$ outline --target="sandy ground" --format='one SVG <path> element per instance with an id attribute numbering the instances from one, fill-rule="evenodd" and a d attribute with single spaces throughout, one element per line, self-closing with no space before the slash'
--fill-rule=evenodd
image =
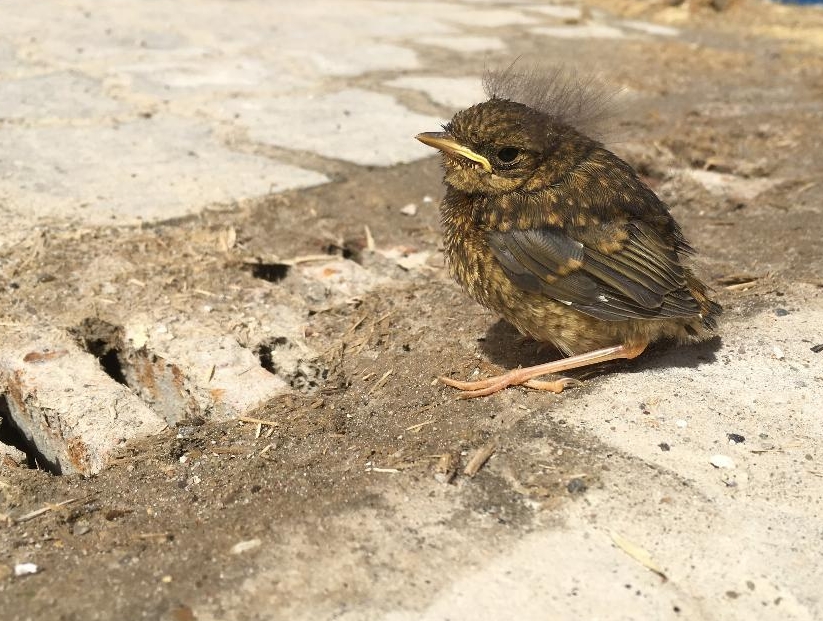
<path id="1" fill-rule="evenodd" d="M 10 323 L 33 317 L 82 335 L 88 317 L 117 324 L 119 307 L 149 317 L 160 304 L 187 318 L 226 317 L 226 331 L 251 348 L 257 343 L 260 322 L 291 312 L 290 329 L 267 344 L 313 353 L 288 370 L 269 369 L 296 387 L 250 414 L 266 424 L 185 418 L 161 436 L 131 443 L 98 476 L 58 476 L 5 459 L 0 468 L 0 601 L 7 619 L 501 619 L 823 619 L 823 416 L 823 352 L 814 350 L 823 342 L 823 166 L 818 155 L 823 147 L 823 14 L 741 2 L 721 13 L 697 8 L 676 24 L 686 35 L 580 48 L 574 60 L 598 69 L 625 90 L 605 140 L 635 166 L 668 204 L 699 252 L 694 262 L 725 308 L 718 338 L 691 348 L 657 347 L 637 360 L 582 373 L 583 386 L 555 396 L 514 388 L 489 398 L 460 402 L 434 379 L 443 372 L 466 378 L 551 357 L 465 297 L 443 268 L 437 207 L 442 190 L 437 159 L 380 168 L 335 163 L 333 183 L 269 196 L 157 225 L 44 229 L 4 251 L 0 309 Z M 569 59 L 568 41 L 523 33 L 513 26 L 501 30 L 514 52 Z M 456 76 L 483 63 L 458 53 L 431 48 L 427 61 Z M 624 15 L 672 27 L 671 9 L 624 4 Z M 283 268 L 283 258 L 325 254 L 333 260 L 319 276 L 313 262 Z M 492 455 L 473 478 L 462 472 L 473 455 L 486 449 Z M 442 113 L 443 107 L 422 98 L 416 103 L 421 113 Z M 34 575 L 14 576 L 21 563 L 36 563 Z M 367 225 L 376 249 L 368 249 Z M 400 213 L 411 202 L 415 215 Z"/>

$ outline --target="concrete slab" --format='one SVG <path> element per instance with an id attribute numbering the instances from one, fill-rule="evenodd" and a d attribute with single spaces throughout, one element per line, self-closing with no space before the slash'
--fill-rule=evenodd
<path id="1" fill-rule="evenodd" d="M 0 394 L 4 394 L 11 421 L 24 437 L 36 447 L 39 454 L 53 470 L 65 474 L 95 474 L 105 466 L 111 453 L 129 439 L 158 434 L 166 428 L 166 422 L 151 410 L 126 387 L 107 375 L 93 356 L 81 350 L 66 333 L 44 326 L 19 326 L 12 330 L 4 329 L 1 337 L 3 346 L 0 350 Z"/>
<path id="2" fill-rule="evenodd" d="M 67 218 L 97 224 L 133 224 L 137 222 L 174 218 L 198 212 L 205 204 L 230 203 L 275 191 L 315 185 L 327 181 L 326 175 L 230 150 L 204 124 L 160 114 L 155 118 L 118 123 L 106 122 L 98 126 L 50 126 L 34 128 L 9 126 L 0 135 L 0 151 L 14 155 L 0 161 L 0 199 L 16 218 L 24 217 L 29 221 L 45 218 Z"/>
<path id="3" fill-rule="evenodd" d="M 69 121 L 78 121 L 130 113 L 128 107 L 106 95 L 101 81 L 75 71 L 59 71 L 51 73 L 3 81 L 4 86 L 0 94 L 0 121 L 25 121 L 27 125 L 48 124 Z"/>
<path id="4" fill-rule="evenodd" d="M 113 70 L 109 80 L 121 84 L 121 88 L 152 96 L 168 102 L 171 107 L 190 113 L 200 98 L 220 94 L 242 92 L 258 92 L 263 89 L 280 94 L 312 87 L 315 82 L 289 72 L 285 68 L 290 64 L 281 59 L 277 62 L 261 60 L 248 54 L 230 58 L 214 58 L 205 50 L 192 50 L 195 55 L 180 55 L 176 58 L 167 55 L 151 60 L 120 66 Z"/>
<path id="5" fill-rule="evenodd" d="M 286 54 L 296 62 L 308 62 L 320 74 L 324 76 L 350 77 L 373 71 L 405 69 L 410 70 L 417 69 L 421 66 L 416 53 L 411 49 L 397 45 L 377 43 L 367 43 L 354 46 L 348 45 L 342 48 L 333 47 L 323 50 L 323 46 L 318 46 L 321 50 L 301 50 Z"/>
<path id="6" fill-rule="evenodd" d="M 548 26 L 532 28 L 531 32 L 537 34 L 559 39 L 621 39 L 627 37 L 626 33 L 622 30 L 613 26 L 603 24 L 587 23 L 588 24 L 561 26 Z"/>
<path id="7" fill-rule="evenodd" d="M 624 20 L 619 22 L 619 25 L 625 28 L 656 36 L 670 37 L 677 36 L 681 32 L 676 28 L 653 23 L 635 20 Z"/>
<path id="8" fill-rule="evenodd" d="M 581 6 L 545 4 L 533 4 L 523 7 L 530 12 L 537 12 L 543 15 L 562 21 L 580 20 L 584 14 Z"/>
<path id="9" fill-rule="evenodd" d="M 440 19 L 465 26 L 481 28 L 499 28 L 509 26 L 518 26 L 534 24 L 537 20 L 533 17 L 512 8 L 501 9 L 493 8 L 486 8 L 467 11 L 463 6 L 445 2 L 424 2 L 411 5 L 417 10 L 427 10 Z"/>
<path id="10" fill-rule="evenodd" d="M 502 51 L 508 49 L 503 40 L 497 37 L 467 36 L 446 34 L 448 35 L 421 37 L 417 38 L 416 42 L 423 45 L 439 47 L 467 54 L 474 54 L 480 52 Z"/>
<path id="11" fill-rule="evenodd" d="M 391 96 L 360 89 L 346 89 L 338 92 L 316 96 L 311 95 L 265 99 L 234 99 L 223 102 L 218 111 L 222 116 L 246 127 L 252 140 L 298 151 L 311 151 L 327 157 L 361 165 L 388 166 L 429 156 L 428 151 L 413 138 L 423 127 L 437 127 L 444 120 L 413 112 L 402 106 Z"/>
<path id="12" fill-rule="evenodd" d="M 240 345 L 234 336 L 216 333 L 192 323 L 176 322 L 172 325 L 132 323 L 125 326 L 122 347 L 118 354 L 126 381 L 136 393 L 171 425 L 188 418 L 200 418 L 206 420 L 223 420 L 240 416 L 278 395 L 290 390 L 289 384 L 282 378 L 263 368 L 259 355 Z"/>
<path id="13" fill-rule="evenodd" d="M 404 76 L 384 83 L 388 86 L 422 91 L 436 103 L 457 110 L 464 108 L 486 99 L 481 83 L 481 76 L 454 78 L 431 76 Z"/>
<path id="14" fill-rule="evenodd" d="M 11 73 L 13 74 L 19 67 L 15 52 L 15 48 L 9 41 L 0 41 L 0 75 Z"/>
<path id="15" fill-rule="evenodd" d="M 18 465 L 27 463 L 28 456 L 21 450 L 13 446 L 0 442 L 0 462 L 7 458 L 13 460 L 14 463 Z"/>

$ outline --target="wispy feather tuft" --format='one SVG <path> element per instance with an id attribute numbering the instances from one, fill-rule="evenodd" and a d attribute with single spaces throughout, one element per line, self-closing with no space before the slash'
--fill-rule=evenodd
<path id="1" fill-rule="evenodd" d="M 516 60 L 507 68 L 500 70 L 486 70 L 483 79 L 483 86 L 488 98 L 504 99 L 524 104 L 554 118 L 560 123 L 571 126 L 583 133 L 601 140 L 606 132 L 605 124 L 613 115 L 611 102 L 621 89 L 607 86 L 595 76 L 582 77 L 575 71 L 565 67 L 519 66 Z"/>

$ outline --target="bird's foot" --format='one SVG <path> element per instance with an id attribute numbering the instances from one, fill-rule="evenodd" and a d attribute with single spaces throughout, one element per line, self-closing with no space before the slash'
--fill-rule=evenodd
<path id="1" fill-rule="evenodd" d="M 440 377 L 440 382 L 463 391 L 457 398 L 466 399 L 491 395 L 510 386 L 521 385 L 537 390 L 548 391 L 559 395 L 566 387 L 581 385 L 579 381 L 572 378 L 562 378 L 552 381 L 542 381 L 530 378 L 527 374 L 521 372 L 526 369 L 517 369 L 501 375 L 482 380 L 467 382 L 456 380 L 446 377 Z"/>
<path id="2" fill-rule="evenodd" d="M 552 381 L 539 381 L 535 379 L 541 376 L 560 373 L 573 369 L 617 359 L 631 359 L 641 354 L 648 343 L 641 343 L 623 344 L 605 348 L 559 360 L 530 367 L 516 369 L 502 375 L 472 382 L 464 382 L 445 377 L 439 378 L 442 383 L 463 391 L 458 397 L 462 399 L 491 395 L 509 386 L 522 385 L 531 388 L 559 393 L 568 386 L 579 384 L 579 381 L 568 378 Z"/>

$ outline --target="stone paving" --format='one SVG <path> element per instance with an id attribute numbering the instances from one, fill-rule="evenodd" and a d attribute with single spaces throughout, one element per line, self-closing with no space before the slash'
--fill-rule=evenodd
<path id="1" fill-rule="evenodd" d="M 287 5 L 258 1 L 229 5 L 219 2 L 178 3 L 113 1 L 102 4 L 51 1 L 53 19 L 44 20 L 28 1 L 10 0 L 5 3 L 0 52 L 0 106 L 3 131 L 0 135 L 0 209 L 16 231 L 40 221 L 86 224 L 135 224 L 190 215 L 213 203 L 228 204 L 271 192 L 311 186 L 329 180 L 322 160 L 309 167 L 300 164 L 306 153 L 359 165 L 386 166 L 431 156 L 427 149 L 410 139 L 422 127 L 437 127 L 456 107 L 477 101 L 480 93 L 478 76 L 442 76 L 440 68 L 427 66 L 419 50 L 440 46 L 474 56 L 506 51 L 506 43 L 492 33 L 505 26 L 518 26 L 554 38 L 670 36 L 677 30 L 634 21 L 599 23 L 597 14 L 580 24 L 580 8 L 539 4 L 499 8 L 476 3 L 359 1 L 353 2 L 318 1 Z M 422 92 L 434 105 L 406 105 L 408 91 Z M 260 153 L 271 145 L 277 153 Z"/>

